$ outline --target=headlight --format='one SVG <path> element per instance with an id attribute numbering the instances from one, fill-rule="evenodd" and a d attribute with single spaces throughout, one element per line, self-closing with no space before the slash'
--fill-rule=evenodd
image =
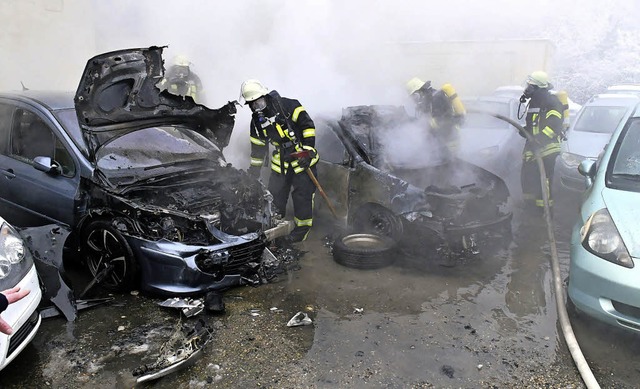
<path id="1" fill-rule="evenodd" d="M 25 256 L 25 247 L 22 239 L 15 230 L 15 229 L 8 224 L 3 222 L 0 228 L 0 279 L 5 278 L 10 273 L 12 265 L 21 262 Z"/>
<path id="2" fill-rule="evenodd" d="M 586 158 L 584 157 L 579 155 L 566 152 L 561 152 L 560 156 L 564 164 L 570 168 L 574 168 L 577 169 L 577 168 L 581 162 Z"/>
<path id="3" fill-rule="evenodd" d="M 580 235 L 582 246 L 591 253 L 601 258 L 621 266 L 629 268 L 633 268 L 634 264 L 622 239 L 607 209 L 606 208 L 597 211 L 592 214 L 580 230 Z"/>
<path id="4" fill-rule="evenodd" d="M 9 260 L 10 263 L 15 264 L 21 262 L 25 255 L 25 246 L 22 239 L 15 229 L 6 223 L 2 223 L 0 230 L 0 255 Z"/>

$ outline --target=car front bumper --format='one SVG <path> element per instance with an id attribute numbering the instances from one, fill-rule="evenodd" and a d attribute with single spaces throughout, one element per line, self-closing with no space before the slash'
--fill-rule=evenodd
<path id="1" fill-rule="evenodd" d="M 266 241 L 288 234 L 291 229 L 291 222 L 281 222 L 277 226 L 265 231 L 266 239 L 257 233 L 251 233 L 240 236 L 230 237 L 231 241 L 219 244 L 207 246 L 189 245 L 165 240 L 161 241 L 150 241 L 137 237 L 125 236 L 132 249 L 140 267 L 141 279 L 141 289 L 152 294 L 171 296 L 187 296 L 205 293 L 209 291 L 220 290 L 252 282 L 247 277 L 253 275 L 261 263 L 266 245 Z M 213 264 L 210 268 L 206 269 L 198 265 L 206 256 L 208 264 Z"/>
<path id="2" fill-rule="evenodd" d="M 640 258 L 633 258 L 636 267 L 629 269 L 602 259 L 590 253 L 582 247 L 577 232 L 574 228 L 571 244 L 571 254 L 568 289 L 568 295 L 577 309 L 592 317 L 616 327 L 640 333 L 640 285 L 638 281 L 640 277 Z"/>
<path id="3" fill-rule="evenodd" d="M 35 266 L 33 264 L 26 276 L 15 285 L 21 288 L 30 290 L 30 293 L 22 299 L 9 305 L 7 309 L 2 313 L 2 318 L 13 328 L 13 334 L 9 336 L 4 334 L 0 334 L 0 370 L 4 369 L 32 340 L 35 336 L 41 324 L 41 318 L 37 310 L 42 295 Z"/>

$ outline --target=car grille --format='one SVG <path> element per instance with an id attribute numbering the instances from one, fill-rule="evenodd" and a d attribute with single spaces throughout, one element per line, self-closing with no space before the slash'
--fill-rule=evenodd
<path id="1" fill-rule="evenodd" d="M 12 353 L 20 346 L 29 335 L 36 326 L 38 322 L 39 316 L 39 312 L 35 311 L 24 325 L 23 325 L 15 332 L 14 332 L 10 338 L 7 356 L 7 358 L 11 357 Z"/>
<path id="2" fill-rule="evenodd" d="M 266 246 L 262 239 L 255 239 L 257 240 L 229 248 L 230 254 L 230 261 L 225 266 L 225 272 L 229 273 L 230 272 L 238 271 L 245 267 L 247 263 L 251 262 L 260 263 L 263 252 Z"/>
<path id="3" fill-rule="evenodd" d="M 247 264 L 252 263 L 260 264 L 265 246 L 263 239 L 254 239 L 256 240 L 235 246 L 227 247 L 226 249 L 214 251 L 204 251 L 197 256 L 195 260 L 196 266 L 203 272 L 220 278 L 225 275 L 238 274 L 244 274 L 252 267 Z"/>

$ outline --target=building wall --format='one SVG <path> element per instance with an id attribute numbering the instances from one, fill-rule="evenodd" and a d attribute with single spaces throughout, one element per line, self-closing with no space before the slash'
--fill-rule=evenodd
<path id="1" fill-rule="evenodd" d="M 56 89 L 75 90 L 87 60 L 95 54 L 95 35 L 90 1 L 82 0 L 0 0 L 0 7 L 0 70 L 0 90 L 18 90 L 22 88 L 21 81 L 28 89 Z"/>

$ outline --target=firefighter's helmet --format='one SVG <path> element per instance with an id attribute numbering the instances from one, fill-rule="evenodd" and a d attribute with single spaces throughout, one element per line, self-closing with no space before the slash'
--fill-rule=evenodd
<path id="1" fill-rule="evenodd" d="M 188 58 L 184 55 L 176 55 L 173 59 L 173 64 L 177 66 L 185 66 L 187 67 L 191 65 L 191 64 Z"/>
<path id="2" fill-rule="evenodd" d="M 247 103 L 255 100 L 269 93 L 269 90 L 259 81 L 255 79 L 249 79 L 242 83 L 241 88 L 241 95 L 240 100 Z"/>
<path id="3" fill-rule="evenodd" d="M 406 84 L 407 91 L 409 95 L 410 95 L 416 92 L 422 88 L 426 83 L 426 82 L 416 77 L 410 79 Z"/>
<path id="4" fill-rule="evenodd" d="M 534 71 L 528 76 L 527 80 L 527 84 L 533 85 L 542 88 L 548 88 L 549 86 L 548 74 L 546 72 L 542 71 Z"/>

